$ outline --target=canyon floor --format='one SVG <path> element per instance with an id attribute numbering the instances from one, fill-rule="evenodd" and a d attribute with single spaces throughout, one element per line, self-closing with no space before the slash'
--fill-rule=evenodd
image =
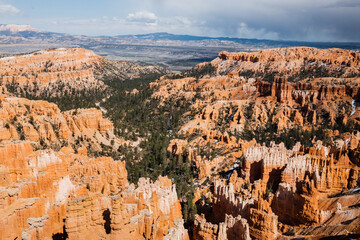
<path id="1" fill-rule="evenodd" d="M 0 62 L 0 239 L 220 239 L 360 239 L 360 54 L 351 50 L 302 47 L 289 47 L 263 50 L 256 52 L 220 52 L 215 59 L 197 65 L 185 72 L 173 73 L 162 66 L 107 60 L 83 48 L 66 48 L 48 49 L 25 54 L 2 56 Z"/>

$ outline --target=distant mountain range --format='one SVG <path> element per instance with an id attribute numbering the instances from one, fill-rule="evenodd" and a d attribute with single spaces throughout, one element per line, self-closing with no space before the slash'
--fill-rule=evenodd
<path id="1" fill-rule="evenodd" d="M 267 48 L 298 46 L 305 46 L 321 48 L 342 48 L 356 50 L 360 49 L 360 43 L 340 42 L 307 42 L 266 40 L 239 38 L 218 37 L 220 38 L 185 35 L 177 35 L 163 32 L 137 35 L 97 36 L 71 35 L 69 34 L 41 31 L 27 25 L 4 24 L 0 26 L 0 54 L 11 53 L 9 54 L 28 52 L 47 48 L 70 47 L 81 47 L 93 50 L 96 53 L 110 59 L 133 61 L 138 61 L 162 64 L 174 70 L 180 70 L 188 68 L 194 64 L 214 58 L 218 52 L 223 50 L 230 51 L 254 51 Z"/>
<path id="2" fill-rule="evenodd" d="M 134 35 L 119 35 L 115 37 L 120 38 L 127 38 L 144 39 L 157 41 L 158 40 L 186 41 L 194 41 L 215 40 L 225 42 L 232 42 L 240 44 L 252 46 L 257 45 L 264 45 L 284 47 L 295 46 L 305 46 L 321 48 L 333 48 L 358 49 L 360 48 L 360 42 L 317 42 L 295 41 L 281 41 L 277 40 L 255 39 L 241 38 L 219 37 L 193 36 L 191 35 L 180 35 L 172 34 L 164 32 L 159 32 L 161 33 L 157 33 Z"/>

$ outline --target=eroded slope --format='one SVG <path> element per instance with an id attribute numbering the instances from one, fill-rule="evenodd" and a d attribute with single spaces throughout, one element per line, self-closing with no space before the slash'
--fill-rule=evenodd
<path id="1" fill-rule="evenodd" d="M 170 99 L 183 98 L 191 100 L 192 104 L 188 113 L 184 116 L 187 120 L 178 133 L 178 138 L 173 140 L 168 149 L 175 158 L 187 158 L 194 166 L 197 178 L 193 184 L 196 189 L 195 198 L 198 214 L 195 218 L 193 233 L 194 239 L 270 239 L 299 238 L 345 237 L 356 239 L 360 235 L 359 222 L 359 180 L 360 165 L 358 152 L 360 148 L 359 107 L 359 58 L 357 53 L 337 49 L 323 50 L 304 48 L 291 48 L 262 51 L 254 53 L 220 53 L 218 58 L 210 63 L 216 71 L 201 71 L 204 67 L 210 69 L 208 63 L 201 64 L 194 69 L 206 74 L 202 77 L 174 79 L 174 75 L 164 77 L 150 85 L 156 90 L 153 97 L 166 102 Z M 273 74 L 270 79 L 265 78 L 267 70 Z M 318 76 L 316 71 L 321 71 L 323 75 Z M 346 190 L 347 194 L 336 194 Z M 251 78 L 247 76 L 259 76 L 259 78 Z M 208 74 L 217 75 L 210 78 Z"/>
<path id="2" fill-rule="evenodd" d="M 187 239 L 188 235 L 184 228 L 180 206 L 174 186 L 167 177 L 159 177 L 155 183 L 143 178 L 140 179 L 137 186 L 128 183 L 125 163 L 108 157 L 88 157 L 87 149 L 113 140 L 117 145 L 119 140 L 112 134 L 112 123 L 102 118 L 100 110 L 82 109 L 62 113 L 55 104 L 42 101 L 33 101 L 19 98 L 3 93 L 0 97 L 1 107 L 0 122 L 1 128 L 0 153 L 0 225 L 0 234 L 3 239 L 119 239 Z"/>

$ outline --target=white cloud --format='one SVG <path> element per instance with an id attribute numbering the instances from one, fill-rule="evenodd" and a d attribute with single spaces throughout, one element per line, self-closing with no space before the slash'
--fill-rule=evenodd
<path id="1" fill-rule="evenodd" d="M 158 20 L 158 18 L 154 13 L 146 11 L 139 11 L 141 12 L 131 13 L 126 17 L 126 20 L 132 22 L 136 22 L 143 23 L 151 25 L 156 25 Z"/>
<path id="2" fill-rule="evenodd" d="M 6 14 L 15 15 L 20 13 L 21 11 L 15 7 L 9 4 L 0 4 L 0 14 Z"/>

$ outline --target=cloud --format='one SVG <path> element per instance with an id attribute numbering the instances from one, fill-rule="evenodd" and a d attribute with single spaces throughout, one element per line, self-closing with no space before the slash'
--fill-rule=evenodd
<path id="1" fill-rule="evenodd" d="M 97 35 L 132 34 L 137 34 L 153 32 L 168 32 L 176 34 L 182 34 L 199 35 L 216 37 L 220 36 L 231 37 L 283 40 L 330 41 L 355 41 L 360 42 L 360 33 L 359 29 L 360 23 L 360 0 L 261 0 L 228 0 L 224 1 L 212 0 L 125 0 L 121 1 L 115 0 L 108 0 L 103 3 L 89 4 L 87 11 L 82 11 L 79 15 L 76 9 L 63 11 L 41 4 L 41 11 L 54 18 L 38 16 L 33 13 L 31 8 L 27 8 L 27 15 L 22 19 L 14 14 L 20 10 L 6 10 L 7 13 L 12 12 L 12 15 L 4 14 L 4 6 L 12 2 L 0 0 L 0 22 L 9 22 L 13 20 L 27 24 L 34 24 L 35 20 L 38 28 L 45 26 L 50 29 L 48 23 L 57 22 L 55 30 L 76 33 Z M 16 5 L 19 9 L 21 5 Z"/>
<path id="2" fill-rule="evenodd" d="M 0 14 L 6 14 L 13 15 L 20 14 L 21 12 L 20 10 L 13 6 L 9 4 L 0 4 Z"/>
<path id="3" fill-rule="evenodd" d="M 359 1 L 349 0 L 341 0 L 343 1 L 333 3 L 328 6 L 329 7 L 337 8 L 341 7 L 348 8 L 358 8 L 360 7 L 360 3 Z"/>
<path id="4" fill-rule="evenodd" d="M 175 20 L 180 24 L 187 25 L 188 25 L 188 26 L 192 24 L 192 23 L 188 18 L 181 16 L 177 16 L 173 19 Z"/>
<path id="5" fill-rule="evenodd" d="M 212 0 L 201 1 L 187 0 L 151 0 L 153 4 L 151 10 L 161 17 L 167 16 L 168 17 L 181 15 L 192 20 L 191 28 L 197 31 L 197 34 L 204 35 L 256 38 L 264 38 L 290 40 L 325 41 L 360 41 L 360 31 L 357 29 L 360 24 L 360 0 L 274 0 L 270 1 L 266 0 L 228 0 L 224 1 Z M 144 3 L 146 0 L 137 0 Z M 240 25 L 244 22 L 246 26 Z"/>
<path id="6" fill-rule="evenodd" d="M 268 39 L 277 39 L 279 38 L 278 33 L 266 30 L 265 28 L 255 29 L 248 27 L 246 23 L 242 22 L 241 22 L 238 27 L 237 30 L 237 37 L 244 38 L 249 38 Z"/>
<path id="7" fill-rule="evenodd" d="M 156 25 L 158 20 L 158 18 L 154 13 L 146 11 L 139 11 L 141 12 L 132 13 L 128 14 L 128 15 L 126 18 L 127 21 L 132 22 L 143 23 L 151 25 Z"/>
<path id="8" fill-rule="evenodd" d="M 166 32 L 178 34 L 190 34 L 195 35 L 198 33 L 194 29 L 197 24 L 193 19 L 181 16 L 167 17 L 159 17 L 149 12 L 141 12 L 141 14 L 137 13 L 127 14 L 127 17 L 122 18 L 120 17 L 103 16 L 96 18 L 85 18 L 81 19 L 75 18 L 63 18 L 49 19 L 44 30 L 70 33 L 77 35 L 81 34 L 88 35 L 86 34 L 95 35 L 117 35 L 138 34 L 158 32 Z"/>

